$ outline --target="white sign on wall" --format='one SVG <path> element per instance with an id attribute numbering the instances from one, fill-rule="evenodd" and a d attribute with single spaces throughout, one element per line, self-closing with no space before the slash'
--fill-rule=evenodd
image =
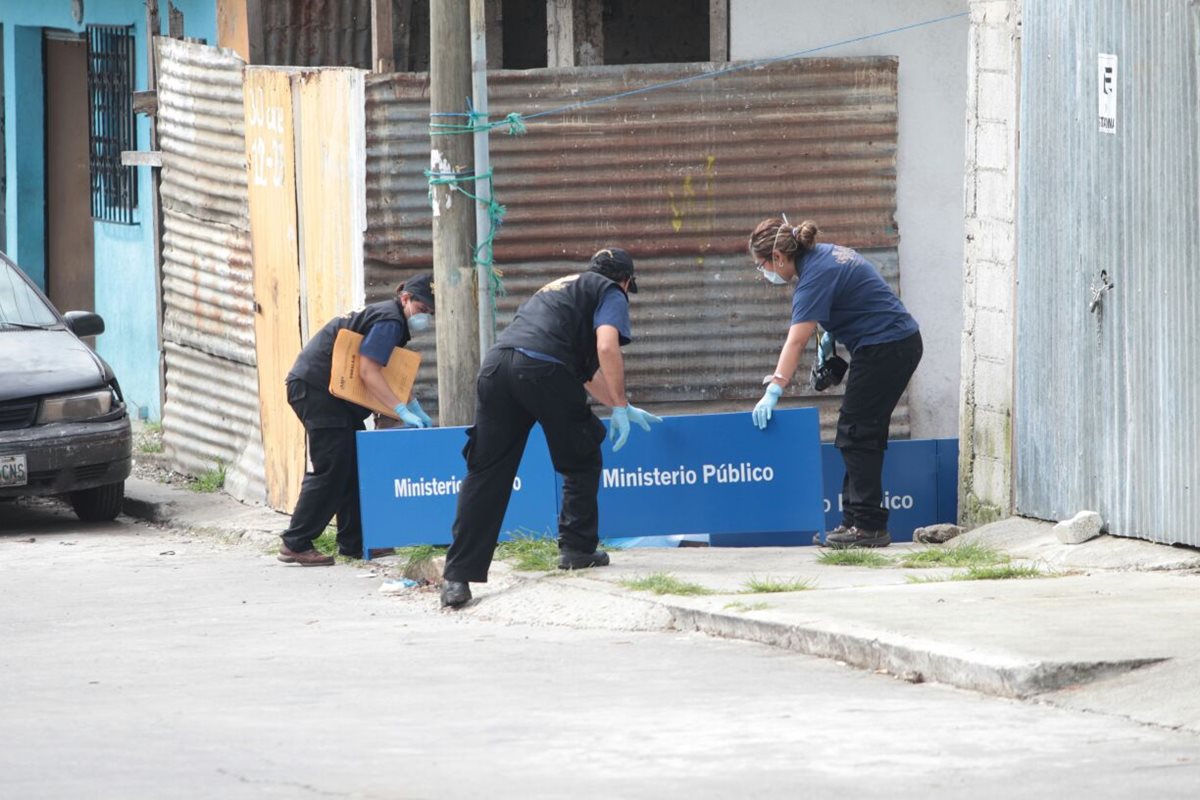
<path id="1" fill-rule="evenodd" d="M 1115 135 L 1116 131 L 1117 96 L 1117 71 L 1118 59 L 1115 54 L 1105 54 L 1101 53 L 1098 57 L 1098 97 L 1099 131 Z"/>

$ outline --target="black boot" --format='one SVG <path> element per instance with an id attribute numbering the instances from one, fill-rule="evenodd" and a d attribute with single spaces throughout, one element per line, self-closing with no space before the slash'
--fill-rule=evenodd
<path id="1" fill-rule="evenodd" d="M 610 561 L 608 554 L 604 551 L 598 549 L 591 553 L 578 551 L 568 547 L 560 546 L 560 556 L 558 564 L 558 569 L 569 570 L 582 569 L 609 565 Z"/>
<path id="2" fill-rule="evenodd" d="M 441 605 L 445 607 L 458 608 L 464 605 L 470 601 L 472 597 L 468 582 L 448 581 L 443 581 L 441 593 Z"/>

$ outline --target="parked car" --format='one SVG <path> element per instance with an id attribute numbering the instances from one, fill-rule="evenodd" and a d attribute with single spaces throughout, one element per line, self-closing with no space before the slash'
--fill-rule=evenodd
<path id="1" fill-rule="evenodd" d="M 8 257 L 0 253 L 0 499 L 36 495 L 65 495 L 81 521 L 112 520 L 120 512 L 124 496 L 124 483 L 131 470 L 131 424 L 114 371 L 79 338 L 103 333 L 104 319 L 92 312 L 72 311 L 62 315 Z"/>

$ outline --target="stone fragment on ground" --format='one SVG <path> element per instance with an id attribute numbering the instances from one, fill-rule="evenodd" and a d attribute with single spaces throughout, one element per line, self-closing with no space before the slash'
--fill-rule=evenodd
<path id="1" fill-rule="evenodd" d="M 1096 512 L 1084 510 L 1079 512 L 1069 520 L 1062 521 L 1055 525 L 1053 530 L 1059 541 L 1065 544 L 1079 544 L 1090 540 L 1100 535 L 1103 525 L 1102 517 Z"/>
<path id="2" fill-rule="evenodd" d="M 406 564 L 402 576 L 415 581 L 436 584 L 441 582 L 445 561 L 445 556 L 439 556 L 434 558 Z"/>
<path id="3" fill-rule="evenodd" d="M 939 544 L 944 543 L 962 534 L 962 528 L 953 524 L 936 524 L 915 529 L 912 537 L 915 542 L 929 544 Z"/>

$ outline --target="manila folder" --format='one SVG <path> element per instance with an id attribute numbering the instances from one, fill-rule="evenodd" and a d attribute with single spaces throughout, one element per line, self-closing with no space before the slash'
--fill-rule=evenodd
<path id="1" fill-rule="evenodd" d="M 329 390 L 330 394 L 381 414 L 397 420 L 394 410 L 376 399 L 368 390 L 362 380 L 360 372 L 361 359 L 359 350 L 364 336 L 344 328 L 338 331 L 333 351 Z M 418 353 L 404 348 L 396 347 L 382 371 L 386 382 L 400 401 L 406 403 L 410 400 L 421 357 Z"/>

